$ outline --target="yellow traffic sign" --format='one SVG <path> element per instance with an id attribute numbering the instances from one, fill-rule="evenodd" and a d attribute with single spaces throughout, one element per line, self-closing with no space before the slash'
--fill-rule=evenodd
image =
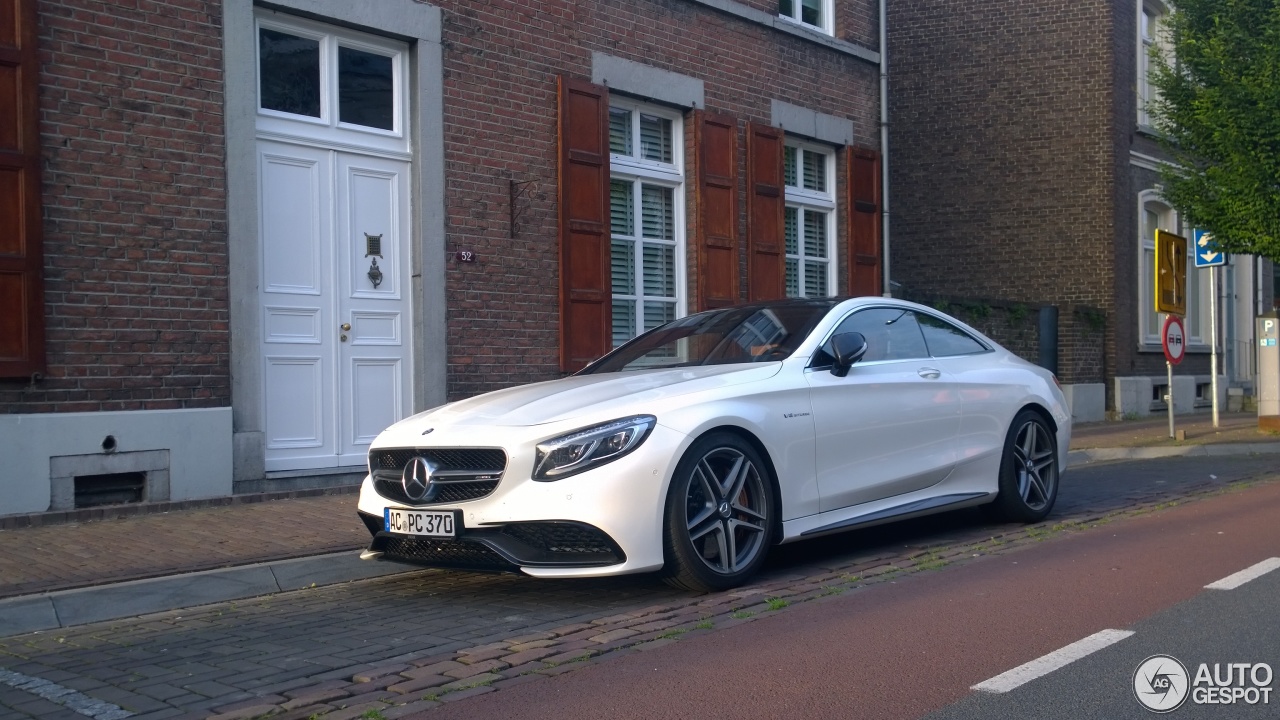
<path id="1" fill-rule="evenodd" d="M 1157 230 L 1155 234 L 1155 311 L 1181 316 L 1186 315 L 1187 259 L 1187 242 L 1186 238 L 1164 230 Z"/>

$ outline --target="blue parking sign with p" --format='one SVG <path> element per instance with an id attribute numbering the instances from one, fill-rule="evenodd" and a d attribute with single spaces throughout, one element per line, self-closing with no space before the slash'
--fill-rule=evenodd
<path id="1" fill-rule="evenodd" d="M 1195 267 L 1200 268 L 1213 267 L 1225 265 L 1227 261 L 1227 254 L 1218 249 L 1211 232 L 1197 229 L 1193 235 L 1195 259 Z"/>

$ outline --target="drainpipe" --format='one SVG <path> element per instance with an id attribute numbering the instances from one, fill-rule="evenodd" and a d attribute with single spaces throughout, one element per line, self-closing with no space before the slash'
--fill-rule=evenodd
<path id="1" fill-rule="evenodd" d="M 890 264 L 889 142 L 888 85 L 887 19 L 887 0 L 879 0 L 880 96 L 880 139 L 881 143 L 882 187 L 881 203 L 882 213 L 882 252 L 883 274 L 882 294 L 887 297 L 892 295 Z"/>

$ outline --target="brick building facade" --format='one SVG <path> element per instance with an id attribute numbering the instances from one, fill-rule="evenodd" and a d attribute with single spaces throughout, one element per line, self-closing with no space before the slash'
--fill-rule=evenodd
<path id="1" fill-rule="evenodd" d="M 0 446 L 9 460 L 0 475 L 0 514 L 73 508 L 84 478 L 107 478 L 138 499 L 185 499 L 319 482 L 349 482 L 375 432 L 396 419 L 458 397 L 564 374 L 582 359 L 669 317 L 755 296 L 878 292 L 879 53 L 875 1 L 670 0 L 555 2 L 251 0 L 4 0 L 11 23 L 0 20 L 0 68 L 14 67 L 31 83 L 15 95 L 13 123 L 27 131 L 18 141 L 0 132 L 0 168 L 11 168 L 4 223 L 21 227 L 7 271 L 24 303 L 23 326 L 0 325 Z"/>
<path id="2" fill-rule="evenodd" d="M 1055 305 L 1061 310 L 1059 367 L 1079 418 L 1101 419 L 1104 406 L 1118 415 L 1144 415 L 1162 406 L 1165 366 L 1150 286 L 1153 269 L 1150 237 L 1155 227 L 1191 236 L 1159 197 L 1158 166 L 1166 161 L 1142 110 L 1147 46 L 1160 43 L 1159 21 L 1169 8 L 1154 0 L 1031 1 L 1012 4 L 995 0 L 943 4 L 906 0 L 889 4 L 892 227 L 892 277 L 910 292 Z M 1251 258 L 1234 258 L 1219 287 L 1227 342 L 1223 379 L 1242 386 L 1253 381 L 1249 354 L 1252 314 L 1270 304 L 1270 271 Z M 1188 411 L 1210 403 L 1208 271 L 1189 270 L 1188 357 L 1175 371 L 1175 408 Z M 1074 356 L 1092 349 L 1073 346 L 1082 309 L 1105 314 L 1105 358 L 1100 371 L 1079 372 Z"/>

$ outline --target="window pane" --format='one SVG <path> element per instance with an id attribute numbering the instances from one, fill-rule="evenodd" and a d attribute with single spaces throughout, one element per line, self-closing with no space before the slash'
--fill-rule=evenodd
<path id="1" fill-rule="evenodd" d="M 785 276 L 785 291 L 787 297 L 800 297 L 798 269 L 799 260 L 789 258 L 786 259 Z"/>
<path id="2" fill-rule="evenodd" d="M 614 347 L 618 347 L 635 336 L 636 318 L 636 302 L 629 300 L 613 300 L 612 305 L 612 342 Z"/>
<path id="3" fill-rule="evenodd" d="M 786 207 L 784 211 L 784 220 L 785 250 L 786 254 L 795 255 L 799 254 L 798 229 L 798 216 L 799 210 L 794 207 Z"/>
<path id="4" fill-rule="evenodd" d="M 619 180 L 612 180 L 610 186 L 610 217 L 611 233 L 615 236 L 634 236 L 634 220 L 633 183 Z"/>
<path id="5" fill-rule="evenodd" d="M 825 156 L 819 153 L 804 151 L 804 189 L 826 192 L 826 169 Z"/>
<path id="6" fill-rule="evenodd" d="M 611 153 L 623 155 L 631 155 L 631 113 L 627 110 L 615 108 L 610 108 L 609 115 L 609 141 Z"/>
<path id="7" fill-rule="evenodd" d="M 801 20 L 805 23 L 816 26 L 822 26 L 821 9 L 822 0 L 801 0 L 802 4 L 801 11 Z"/>
<path id="8" fill-rule="evenodd" d="M 822 261 L 806 261 L 805 280 L 805 297 L 823 297 L 828 295 L 827 270 L 827 263 Z"/>
<path id="9" fill-rule="evenodd" d="M 641 193 L 642 227 L 643 237 L 669 240 L 674 239 L 674 206 L 672 189 L 649 185 L 642 185 Z"/>
<path id="10" fill-rule="evenodd" d="M 675 319 L 675 304 L 668 302 L 644 302 L 644 331 L 650 330 L 671 321 Z"/>
<path id="11" fill-rule="evenodd" d="M 613 293 L 629 295 L 635 294 L 635 269 L 634 254 L 635 244 L 631 241 L 613 241 L 611 245 L 611 285 Z"/>
<path id="12" fill-rule="evenodd" d="M 259 35 L 259 67 L 261 108 L 312 117 L 320 117 L 320 54 L 318 41 L 268 29 L 262 28 Z"/>
<path id="13" fill-rule="evenodd" d="M 1144 278 L 1141 284 L 1141 296 L 1139 302 L 1146 321 L 1146 336 L 1158 336 L 1161 329 L 1158 316 L 1154 306 L 1154 291 L 1152 285 L 1154 281 L 1155 266 L 1154 249 L 1144 248 L 1142 252 L 1143 256 L 1142 269 Z"/>
<path id="14" fill-rule="evenodd" d="M 394 87 L 392 61 L 391 57 L 340 46 L 338 52 L 339 116 L 341 122 L 388 130 L 394 130 Z"/>
<path id="15" fill-rule="evenodd" d="M 784 147 L 784 185 L 798 188 L 797 169 L 797 148 L 791 147 Z"/>
<path id="16" fill-rule="evenodd" d="M 780 0 L 779 10 L 779 14 L 788 17 L 795 18 L 795 9 L 793 0 Z"/>
<path id="17" fill-rule="evenodd" d="M 856 312 L 840 324 L 836 332 L 840 333 L 856 331 L 864 335 L 868 344 L 868 350 L 863 361 L 907 359 L 928 357 L 928 353 L 918 324 L 912 311 L 893 308 L 875 308 Z"/>
<path id="18" fill-rule="evenodd" d="M 668 163 L 673 162 L 672 145 L 672 123 L 669 119 L 640 114 L 640 130 L 641 156 L 645 159 Z"/>
<path id="19" fill-rule="evenodd" d="M 826 213 L 806 209 L 804 213 L 804 239 L 805 255 L 812 258 L 827 258 L 827 230 Z"/>
<path id="20" fill-rule="evenodd" d="M 670 297 L 675 295 L 675 288 L 674 247 L 670 245 L 663 245 L 644 243 L 642 253 L 644 295 L 649 296 Z"/>
<path id="21" fill-rule="evenodd" d="M 940 319 L 918 312 L 917 319 L 920 324 L 930 354 L 935 357 L 945 357 L 980 353 L 986 350 L 978 341 L 959 328 Z"/>

